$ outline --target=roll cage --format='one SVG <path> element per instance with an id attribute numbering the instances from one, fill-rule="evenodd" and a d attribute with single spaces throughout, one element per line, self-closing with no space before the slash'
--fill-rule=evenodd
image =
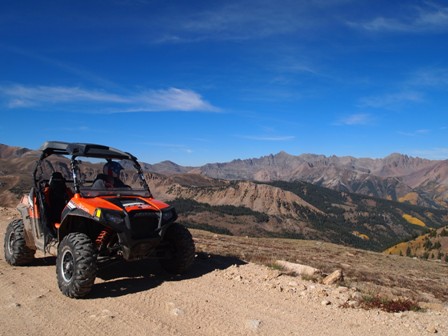
<path id="1" fill-rule="evenodd" d="M 75 193 L 79 193 L 85 197 L 95 197 L 100 195 L 114 195 L 118 191 L 96 191 L 83 187 L 81 181 L 78 168 L 80 162 L 76 159 L 79 157 L 96 159 L 117 160 L 129 160 L 137 171 L 143 190 L 143 194 L 137 193 L 139 196 L 152 197 L 149 187 L 144 177 L 142 169 L 135 156 L 129 153 L 107 146 L 88 143 L 72 143 L 56 141 L 48 141 L 43 144 L 39 150 L 42 152 L 34 170 L 33 177 L 35 187 L 39 189 L 40 178 L 38 176 L 38 172 L 41 167 L 43 161 L 52 155 L 61 155 L 70 157 L 70 165 L 73 181 L 73 188 Z M 120 193 L 137 195 L 130 190 L 119 190 Z"/>

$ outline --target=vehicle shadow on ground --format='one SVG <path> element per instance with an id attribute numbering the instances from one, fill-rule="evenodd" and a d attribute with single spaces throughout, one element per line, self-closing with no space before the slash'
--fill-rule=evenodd
<path id="1" fill-rule="evenodd" d="M 56 264 L 56 257 L 52 256 L 47 256 L 43 257 L 38 257 L 34 259 L 31 265 L 33 267 L 38 267 L 55 266 Z"/>
<path id="2" fill-rule="evenodd" d="M 198 253 L 192 266 L 184 275 L 172 275 L 163 270 L 156 260 L 144 260 L 131 262 L 119 261 L 99 268 L 97 277 L 104 282 L 96 282 L 92 290 L 86 299 L 94 299 L 112 297 L 117 297 L 149 290 L 158 286 L 165 282 L 178 281 L 197 278 L 216 270 L 222 270 L 234 265 L 242 265 L 246 263 L 239 258 L 224 256 Z"/>

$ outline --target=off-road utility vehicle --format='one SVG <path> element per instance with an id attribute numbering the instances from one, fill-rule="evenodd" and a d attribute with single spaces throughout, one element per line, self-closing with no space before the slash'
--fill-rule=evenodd
<path id="1" fill-rule="evenodd" d="M 191 234 L 186 228 L 175 222 L 177 215 L 174 208 L 153 198 L 140 165 L 134 155 L 110 147 L 92 144 L 49 141 L 40 148 L 41 153 L 33 173 L 34 184 L 29 194 L 24 195 L 17 208 L 22 218 L 11 222 L 6 231 L 4 244 L 5 260 L 12 265 L 27 265 L 32 263 L 36 250 L 56 256 L 56 266 L 58 286 L 64 295 L 74 298 L 81 298 L 90 292 L 94 283 L 99 265 L 108 260 L 122 260 L 130 261 L 149 258 L 159 259 L 161 266 L 168 272 L 178 274 L 184 272 L 194 261 L 195 248 Z"/>

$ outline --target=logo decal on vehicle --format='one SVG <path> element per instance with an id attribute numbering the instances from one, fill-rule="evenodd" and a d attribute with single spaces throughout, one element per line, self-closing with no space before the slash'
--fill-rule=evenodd
<path id="1" fill-rule="evenodd" d="M 75 204 L 71 201 L 69 201 L 67 205 L 68 208 L 72 210 L 77 208 L 76 204 Z"/>

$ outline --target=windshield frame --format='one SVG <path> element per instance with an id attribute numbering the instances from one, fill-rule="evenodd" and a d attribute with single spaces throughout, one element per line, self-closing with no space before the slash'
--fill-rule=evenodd
<path id="1" fill-rule="evenodd" d="M 126 195 L 144 197 L 153 197 L 138 160 L 135 156 L 129 153 L 112 147 L 89 143 L 73 143 L 58 141 L 46 141 L 39 149 L 41 152 L 33 171 L 33 177 L 34 187 L 38 190 L 43 189 L 49 183 L 49 175 L 53 172 L 59 171 L 63 174 L 66 183 L 73 185 L 73 191 L 79 194 L 83 197 L 114 196 Z M 131 165 L 126 165 L 127 171 L 132 166 L 141 187 L 137 188 L 124 188 L 94 189 L 84 186 L 78 165 L 78 158 L 85 158 L 87 162 L 94 163 L 91 161 L 115 160 L 120 161 L 125 160 L 131 162 Z M 62 157 L 68 160 L 63 172 L 61 170 L 62 166 L 52 165 L 53 160 L 49 160 L 50 157 Z M 88 182 L 94 182 L 89 180 Z"/>
<path id="2" fill-rule="evenodd" d="M 116 157 L 114 156 L 102 157 L 78 155 L 73 155 L 71 158 L 71 168 L 75 193 L 79 193 L 83 197 L 88 198 L 102 196 L 129 196 L 152 197 L 152 195 L 140 165 L 135 157 L 131 155 L 125 158 L 121 156 Z M 140 182 L 141 188 L 122 187 L 102 188 L 98 189 L 91 186 L 84 186 L 79 175 L 81 162 L 83 162 L 77 158 L 102 159 L 110 160 L 115 159 L 131 161 L 136 174 Z"/>

